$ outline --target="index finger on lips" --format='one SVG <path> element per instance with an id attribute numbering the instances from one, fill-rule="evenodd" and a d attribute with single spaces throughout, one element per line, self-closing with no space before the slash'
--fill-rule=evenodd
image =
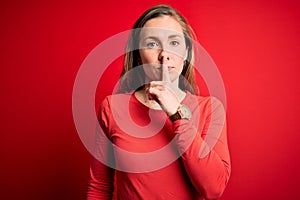
<path id="1" fill-rule="evenodd" d="M 170 79 L 168 67 L 167 61 L 167 57 L 165 55 L 162 60 L 162 81 L 165 82 L 169 83 L 171 82 Z"/>

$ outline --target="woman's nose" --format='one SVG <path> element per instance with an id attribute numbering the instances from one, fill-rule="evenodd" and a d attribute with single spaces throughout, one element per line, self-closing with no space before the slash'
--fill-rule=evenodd
<path id="1" fill-rule="evenodd" d="M 161 49 L 161 51 L 159 55 L 159 60 L 162 62 L 164 58 L 165 56 L 168 61 L 169 59 L 169 55 L 167 51 L 163 49 Z"/>

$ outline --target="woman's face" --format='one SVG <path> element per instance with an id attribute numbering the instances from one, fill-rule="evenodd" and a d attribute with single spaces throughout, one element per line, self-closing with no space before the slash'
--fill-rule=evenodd
<path id="1" fill-rule="evenodd" d="M 167 57 L 167 63 L 171 82 L 177 80 L 182 71 L 184 62 L 187 52 L 184 35 L 181 27 L 179 23 L 173 18 L 169 16 L 161 16 L 147 21 L 141 31 L 139 45 L 139 51 L 146 77 L 146 81 L 162 80 L 162 61 L 163 57 Z"/>

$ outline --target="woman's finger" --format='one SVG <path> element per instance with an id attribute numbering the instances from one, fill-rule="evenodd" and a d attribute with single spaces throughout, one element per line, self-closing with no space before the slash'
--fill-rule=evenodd
<path id="1" fill-rule="evenodd" d="M 165 55 L 162 60 L 162 81 L 165 82 L 169 83 L 171 82 L 170 79 L 168 67 L 167 61 L 167 57 Z"/>
<path id="2" fill-rule="evenodd" d="M 168 85 L 164 82 L 160 81 L 152 81 L 151 83 L 150 81 L 149 87 L 165 87 Z"/>

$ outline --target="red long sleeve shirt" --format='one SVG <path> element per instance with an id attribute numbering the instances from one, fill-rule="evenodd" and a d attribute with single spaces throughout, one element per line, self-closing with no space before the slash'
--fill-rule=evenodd
<path id="1" fill-rule="evenodd" d="M 136 95 L 122 94 L 107 97 L 102 103 L 99 113 L 99 121 L 104 134 L 96 139 L 95 158 L 91 162 L 89 187 L 87 200 L 106 199 L 112 199 L 114 194 L 115 198 L 123 200 L 147 199 L 176 199 L 180 200 L 199 199 L 218 199 L 223 192 L 227 184 L 230 174 L 230 160 L 227 142 L 225 112 L 221 103 L 215 98 L 195 96 L 188 92 L 181 103 L 187 105 L 192 112 L 192 120 L 182 119 L 171 123 L 164 111 L 150 109 L 137 100 Z"/>

